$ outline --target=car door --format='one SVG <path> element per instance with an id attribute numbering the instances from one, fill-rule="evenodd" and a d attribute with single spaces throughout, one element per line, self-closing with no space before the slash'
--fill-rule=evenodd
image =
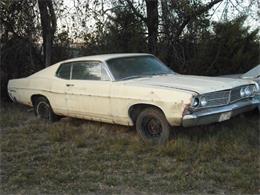
<path id="1" fill-rule="evenodd" d="M 111 82 L 107 73 L 104 68 L 102 63 L 98 61 L 79 61 L 72 63 L 72 72 L 71 79 L 66 83 L 67 88 L 68 108 L 69 112 L 74 116 L 82 118 L 92 119 L 97 120 L 110 122 L 111 118 L 110 96 L 110 92 Z"/>
<path id="2" fill-rule="evenodd" d="M 51 82 L 51 95 L 48 97 L 50 98 L 49 100 L 54 111 L 57 114 L 65 115 L 65 117 L 68 113 L 68 109 L 67 92 L 68 89 L 67 84 L 70 79 L 71 75 L 72 66 L 71 63 L 62 63 L 57 70 L 56 74 Z"/>

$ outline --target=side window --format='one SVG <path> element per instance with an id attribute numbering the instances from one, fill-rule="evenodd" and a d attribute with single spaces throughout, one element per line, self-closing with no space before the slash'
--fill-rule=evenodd
<path id="1" fill-rule="evenodd" d="M 99 62 L 77 62 L 73 63 L 72 75 L 72 79 L 79 80 L 101 80 L 101 63 Z"/>
<path id="2" fill-rule="evenodd" d="M 56 76 L 60 78 L 67 79 L 69 80 L 70 78 L 71 68 L 71 64 L 69 63 L 64 64 L 60 65 L 60 66 L 56 74 Z"/>

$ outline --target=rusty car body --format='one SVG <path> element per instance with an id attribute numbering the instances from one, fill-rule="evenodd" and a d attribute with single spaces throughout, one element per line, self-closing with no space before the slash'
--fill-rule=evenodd
<path id="1" fill-rule="evenodd" d="M 259 91 L 259 86 L 255 81 L 236 79 L 198 76 L 184 75 L 178 74 L 172 71 L 153 55 L 149 54 L 137 53 L 139 54 L 109 54 L 83 57 L 66 60 L 55 64 L 25 78 L 10 80 L 8 84 L 8 91 L 10 98 L 14 101 L 34 107 L 35 112 L 38 117 L 50 120 L 54 120 L 62 116 L 66 116 L 104 122 L 131 126 L 135 125 L 138 132 L 144 141 L 160 143 L 165 143 L 169 136 L 170 129 L 175 126 L 189 126 L 200 125 L 224 121 L 238 114 L 255 109 L 259 104 L 260 100 L 254 98 L 255 94 Z"/>

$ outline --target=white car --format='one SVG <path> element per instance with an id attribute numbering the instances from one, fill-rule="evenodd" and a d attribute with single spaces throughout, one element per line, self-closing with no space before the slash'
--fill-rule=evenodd
<path id="1" fill-rule="evenodd" d="M 225 75 L 221 77 L 230 78 L 237 78 L 242 79 L 251 80 L 255 81 L 258 85 L 259 87 L 260 85 L 260 64 L 258 65 L 247 72 L 243 74 L 226 75 Z M 260 91 L 258 91 L 258 92 L 255 96 L 255 98 L 260 100 Z M 258 106 L 258 110 L 260 111 L 260 103 Z"/>
<path id="2" fill-rule="evenodd" d="M 170 128 L 176 126 L 189 126 L 200 125 L 224 121 L 238 114 L 255 109 L 259 104 L 259 100 L 253 98 L 259 90 L 259 86 L 253 81 L 237 79 L 182 75 L 176 73 L 171 70 L 155 57 L 149 54 L 107 54 L 105 55 L 100 55 L 76 58 L 63 61 L 53 65 L 26 78 L 10 80 L 8 84 L 8 92 L 11 99 L 16 102 L 29 105 L 34 107 L 35 113 L 39 118 L 47 119 L 52 121 L 62 116 L 66 116 L 131 126 L 135 125 L 138 133 L 144 141 L 160 143 L 165 143 L 169 136 Z"/>
<path id="3" fill-rule="evenodd" d="M 260 64 L 258 65 L 254 68 L 242 75 L 241 76 L 242 79 L 255 80 L 253 81 L 257 82 L 258 86 L 260 86 Z M 260 91 L 257 92 L 259 93 L 257 93 L 255 99 L 256 97 L 259 101 L 260 99 Z M 260 111 L 260 103 L 258 106 L 258 110 Z"/>
<path id="4" fill-rule="evenodd" d="M 259 81 L 260 79 L 260 64 L 258 65 L 247 72 L 241 75 L 240 77 L 244 79 L 248 78 L 249 79 L 255 79 Z"/>

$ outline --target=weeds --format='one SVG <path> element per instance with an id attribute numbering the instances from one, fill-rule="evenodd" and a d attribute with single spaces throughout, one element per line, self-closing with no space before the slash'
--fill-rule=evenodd
<path id="1" fill-rule="evenodd" d="M 65 118 L 58 122 L 51 124 L 40 121 L 23 107 L 10 105 L 5 105 L 1 110 L 1 135 L 0 139 L 1 149 L 1 194 L 31 194 L 44 193 L 61 194 L 65 193 L 82 194 L 89 192 L 102 193 L 193 193 L 259 193 L 259 115 L 253 113 L 242 117 L 238 117 L 220 124 L 191 128 L 176 128 L 176 137 L 164 146 L 154 146 L 141 143 L 135 131 L 131 131 L 126 127 Z"/>

